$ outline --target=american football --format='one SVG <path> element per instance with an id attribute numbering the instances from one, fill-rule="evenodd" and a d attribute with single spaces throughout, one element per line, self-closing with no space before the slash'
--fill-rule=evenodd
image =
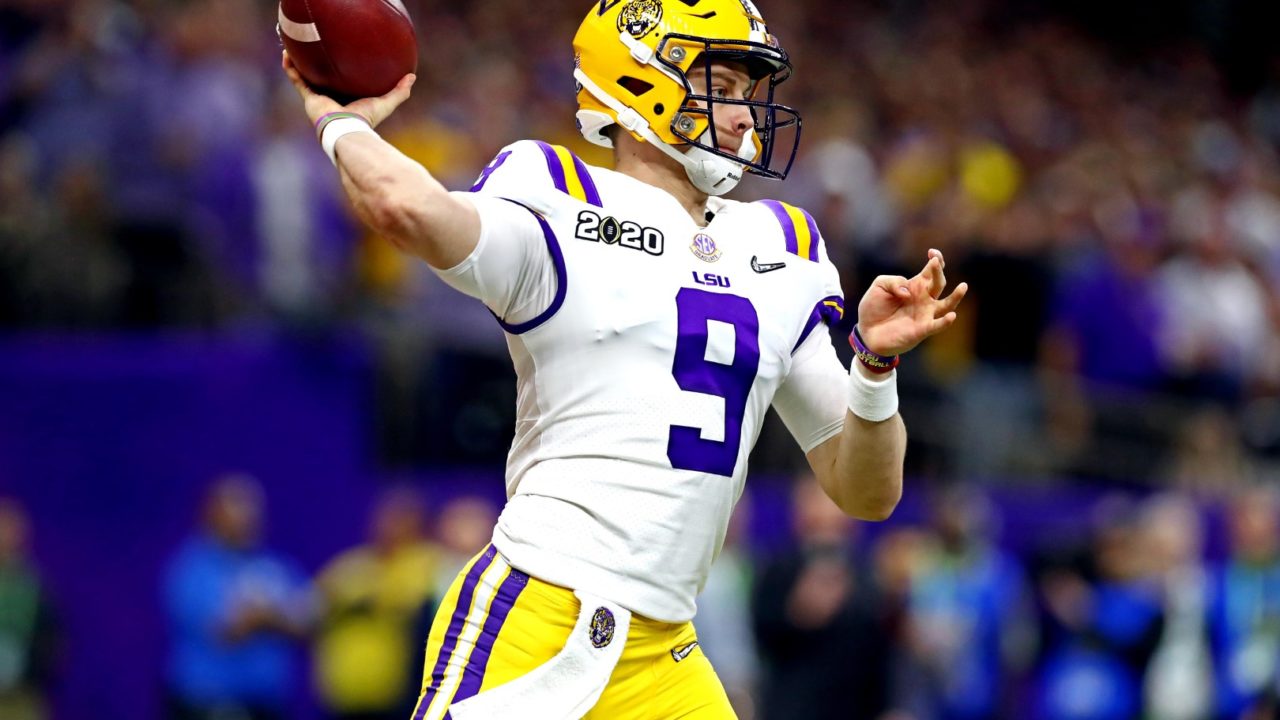
<path id="1" fill-rule="evenodd" d="M 417 63 L 417 42 L 412 22 L 401 0 L 281 0 L 278 11 L 278 33 L 293 62 L 305 80 L 315 89 L 342 100 L 379 96 L 391 90 L 404 75 L 415 70 Z"/>

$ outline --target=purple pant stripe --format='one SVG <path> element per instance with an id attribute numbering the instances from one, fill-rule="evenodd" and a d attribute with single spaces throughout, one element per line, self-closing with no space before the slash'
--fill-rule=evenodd
<path id="1" fill-rule="evenodd" d="M 587 167 L 576 155 L 572 155 L 573 161 L 586 196 L 586 201 L 590 204 L 597 207 L 603 207 L 602 201 L 597 188 L 592 177 L 588 171 Z"/>
<path id="2" fill-rule="evenodd" d="M 418 710 L 414 715 L 413 720 L 421 720 L 431 705 L 442 682 L 449 658 L 455 649 L 466 617 L 469 613 L 477 584 L 482 574 L 488 569 L 496 555 L 496 549 L 491 545 L 479 560 L 475 562 L 465 579 L 459 594 L 457 603 L 449 625 L 436 663 L 428 680 L 428 689 L 424 697 L 420 702 Z"/>
<path id="3" fill-rule="evenodd" d="M 801 211 L 806 221 L 810 234 L 809 255 L 808 259 L 814 262 L 818 262 L 818 250 L 821 239 L 816 223 L 811 214 L 802 209 Z"/>
<path id="4" fill-rule="evenodd" d="M 772 211 L 782 227 L 786 241 L 786 245 L 788 252 L 798 255 L 798 238 L 796 229 L 790 216 L 780 202 L 770 200 L 765 200 L 761 202 Z"/>
<path id="5" fill-rule="evenodd" d="M 558 190 L 564 193 L 568 194 L 568 186 L 563 166 L 558 155 L 552 147 L 546 143 L 541 141 L 535 141 L 542 151 L 546 159 L 551 176 L 555 185 Z"/>
<path id="6" fill-rule="evenodd" d="M 463 680 L 451 701 L 451 705 L 471 697 L 478 693 L 483 682 L 489 659 L 497 638 L 513 606 L 528 582 L 529 577 L 513 568 L 500 587 L 491 605 L 490 610 L 475 648 L 464 671 Z"/>

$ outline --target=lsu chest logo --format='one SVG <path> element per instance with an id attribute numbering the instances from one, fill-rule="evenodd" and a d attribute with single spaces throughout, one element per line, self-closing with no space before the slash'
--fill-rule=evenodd
<path id="1" fill-rule="evenodd" d="M 579 213 L 574 237 L 580 240 L 618 246 L 642 252 L 654 256 L 660 256 L 664 253 L 665 239 L 661 231 L 630 221 L 620 221 L 611 216 L 602 218 L 597 212 L 584 210 Z"/>

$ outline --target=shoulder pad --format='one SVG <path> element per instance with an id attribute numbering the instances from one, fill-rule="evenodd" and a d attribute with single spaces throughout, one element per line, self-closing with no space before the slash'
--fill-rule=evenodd
<path id="1" fill-rule="evenodd" d="M 762 200 L 758 203 L 769 209 L 781 227 L 786 244 L 787 251 L 807 260 L 818 263 L 824 255 L 821 248 L 822 238 L 814 218 L 803 209 L 776 200 Z"/>
<path id="2" fill-rule="evenodd" d="M 484 190 L 492 178 L 501 189 L 489 188 L 499 194 L 509 194 L 512 189 L 528 190 L 532 187 L 550 185 L 560 192 L 585 203 L 599 207 L 603 206 L 599 192 L 586 164 L 563 146 L 554 146 L 544 142 L 525 140 L 505 147 L 483 172 L 470 191 L 477 192 Z M 509 166 L 501 174 L 497 171 L 505 166 Z M 495 174 L 503 176 L 500 180 Z"/>

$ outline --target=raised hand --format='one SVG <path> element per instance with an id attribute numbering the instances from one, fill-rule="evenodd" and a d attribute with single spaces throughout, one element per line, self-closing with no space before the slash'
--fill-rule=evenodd
<path id="1" fill-rule="evenodd" d="M 317 93 L 309 87 L 292 62 L 286 50 L 282 55 L 282 66 L 285 72 L 303 99 L 305 111 L 313 124 L 326 115 L 338 111 L 354 113 L 364 118 L 375 128 L 405 101 L 409 98 L 412 87 L 416 80 L 416 75 L 409 74 L 402 78 L 395 88 L 383 96 L 361 99 L 344 106 L 331 98 Z"/>
<path id="2" fill-rule="evenodd" d="M 959 284 L 950 295 L 943 298 L 942 293 L 946 286 L 945 259 L 940 251 L 931 249 L 928 254 L 928 262 L 919 274 L 910 279 L 899 276 L 879 276 L 860 301 L 858 312 L 859 331 L 868 349 L 880 355 L 892 356 L 904 353 L 912 349 L 925 339 L 949 327 L 956 319 L 956 309 L 968 291 L 967 283 Z"/>

